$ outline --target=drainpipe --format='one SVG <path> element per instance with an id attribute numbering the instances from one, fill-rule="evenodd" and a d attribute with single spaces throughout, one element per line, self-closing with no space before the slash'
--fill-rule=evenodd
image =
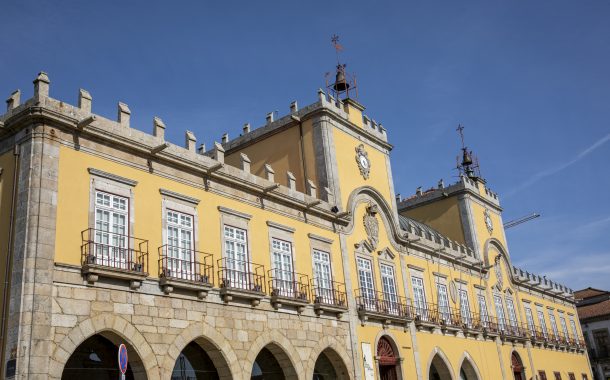
<path id="1" fill-rule="evenodd" d="M 17 184 L 19 168 L 20 145 L 15 145 L 14 150 L 14 168 L 11 201 L 11 207 L 9 225 L 9 233 L 7 247 L 7 252 L 6 256 L 4 280 L 2 315 L 1 336 L 3 340 L 0 350 L 1 355 L 0 358 L 0 368 L 4 372 L 6 337 L 6 328 L 8 307 L 7 306 L 9 301 L 8 297 L 10 268 L 13 244 L 13 231 L 15 203 L 17 188 Z"/>

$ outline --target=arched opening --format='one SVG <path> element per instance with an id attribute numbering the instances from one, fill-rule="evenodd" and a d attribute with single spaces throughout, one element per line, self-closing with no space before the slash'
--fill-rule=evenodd
<path id="1" fill-rule="evenodd" d="M 258 354 L 252 366 L 251 380 L 281 380 L 298 378 L 293 366 L 289 358 L 283 350 L 277 345 L 272 343 L 264 347 Z"/>
<path id="2" fill-rule="evenodd" d="M 331 348 L 328 348 L 320 353 L 315 363 L 313 376 L 313 380 L 338 380 L 349 379 L 347 367 L 339 355 Z"/>
<path id="3" fill-rule="evenodd" d="M 511 356 L 511 367 L 513 372 L 514 380 L 525 380 L 526 378 L 525 379 L 524 367 L 521 359 L 518 353 L 517 352 L 513 352 Z"/>
<path id="4" fill-rule="evenodd" d="M 394 346 L 388 337 L 384 336 L 379 339 L 377 346 L 377 357 L 379 374 L 380 380 L 398 380 L 400 371 L 400 361 L 399 356 L 394 348 Z"/>
<path id="5" fill-rule="evenodd" d="M 471 362 L 469 360 L 465 359 L 462 364 L 462 365 L 460 369 L 460 380 L 479 380 L 477 373 Z"/>
<path id="6" fill-rule="evenodd" d="M 430 365 L 429 374 L 429 380 L 452 380 L 451 372 L 449 368 L 445 362 L 440 355 L 436 354 L 433 359 Z"/>
<path id="7" fill-rule="evenodd" d="M 171 375 L 171 380 L 195 379 L 198 380 L 219 380 L 220 378 L 219 373 L 210 355 L 198 344 L 194 342 L 190 342 L 181 352 L 177 359 Z"/>
<path id="8" fill-rule="evenodd" d="M 89 380 L 107 380 L 120 378 L 120 372 L 117 358 L 119 345 L 124 342 L 127 346 L 129 363 L 125 378 L 129 380 L 135 380 L 146 379 L 146 373 L 141 361 L 134 349 L 119 337 L 109 332 L 93 335 L 81 343 L 75 350 L 65 364 L 62 375 L 62 379 L 68 380 L 78 378 L 85 378 Z"/>

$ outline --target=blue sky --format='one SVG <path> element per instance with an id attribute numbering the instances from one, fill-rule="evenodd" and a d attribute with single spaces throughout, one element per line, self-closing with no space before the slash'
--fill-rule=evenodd
<path id="1" fill-rule="evenodd" d="M 451 183 L 459 142 L 455 129 L 459 122 L 466 126 L 466 141 L 479 157 L 484 178 L 501 197 L 506 221 L 537 211 L 543 217 L 506 231 L 514 264 L 577 288 L 589 286 L 610 289 L 610 34 L 610 3 L 606 1 L 504 1 L 292 2 L 286 1 L 222 2 L 90 1 L 25 1 L 4 3 L 0 28 L 0 89 L 7 97 L 13 89 L 21 88 L 26 98 L 32 95 L 31 81 L 40 69 L 50 73 L 52 97 L 75 103 L 79 87 L 93 93 L 93 112 L 115 118 L 117 100 L 128 103 L 132 111 L 132 126 L 150 132 L 154 114 L 166 121 L 168 140 L 183 144 L 185 129 L 193 130 L 199 139 L 209 144 L 226 132 L 237 137 L 244 122 L 262 126 L 266 112 L 287 113 L 290 101 L 297 100 L 303 105 L 316 101 L 316 89 L 324 85 L 324 72 L 332 71 L 336 59 L 329 37 L 337 32 L 345 49 L 341 57 L 358 77 L 360 100 L 369 116 L 384 124 L 395 147 L 392 153 L 395 187 L 404 197 L 413 193 L 417 186 L 432 187 L 440 177 Z"/>

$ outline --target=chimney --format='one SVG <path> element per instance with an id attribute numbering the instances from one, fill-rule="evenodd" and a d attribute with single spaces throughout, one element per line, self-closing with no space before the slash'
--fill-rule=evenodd
<path id="1" fill-rule="evenodd" d="M 249 173 L 251 172 L 251 161 L 247 155 L 243 153 L 240 153 L 241 165 L 241 169 L 246 172 Z"/>
<path id="2" fill-rule="evenodd" d="M 131 112 L 127 104 L 120 102 L 119 101 L 118 106 L 118 122 L 121 126 L 129 128 L 130 124 L 130 116 Z"/>
<path id="3" fill-rule="evenodd" d="M 34 97 L 38 102 L 43 98 L 47 98 L 49 95 L 49 87 L 50 81 L 47 74 L 44 72 L 40 72 L 35 80 L 33 81 L 34 85 Z"/>
<path id="4" fill-rule="evenodd" d="M 17 108 L 20 104 L 20 97 L 21 93 L 20 90 L 15 90 L 11 95 L 6 101 L 7 105 L 7 111 L 11 111 L 13 109 Z"/>
<path id="5" fill-rule="evenodd" d="M 250 123 L 245 123 L 242 129 L 243 130 L 243 134 L 246 134 L 250 132 L 251 128 Z"/>
<path id="6" fill-rule="evenodd" d="M 193 132 L 187 130 L 185 133 L 185 148 L 190 151 L 195 152 L 196 148 L 196 138 Z"/>
<path id="7" fill-rule="evenodd" d="M 78 102 L 78 106 L 83 112 L 87 113 L 91 113 L 92 99 L 92 98 L 89 92 L 83 89 L 80 89 L 79 92 Z"/>
<path id="8" fill-rule="evenodd" d="M 273 182 L 275 182 L 274 177 L 275 172 L 269 164 L 265 164 L 264 166 L 265 170 L 265 174 L 268 181 Z"/>
<path id="9" fill-rule="evenodd" d="M 294 174 L 289 171 L 287 173 L 288 187 L 292 190 L 296 190 L 296 179 L 294 175 Z"/>
<path id="10" fill-rule="evenodd" d="M 158 138 L 162 140 L 164 140 L 165 131 L 166 127 L 164 123 L 161 118 L 155 116 L 153 119 L 153 135 Z"/>

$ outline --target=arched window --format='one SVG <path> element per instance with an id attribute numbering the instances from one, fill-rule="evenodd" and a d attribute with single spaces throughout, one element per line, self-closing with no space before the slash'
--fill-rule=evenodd
<path id="1" fill-rule="evenodd" d="M 399 375 L 400 370 L 399 363 L 400 363 L 399 358 L 394 349 L 394 347 L 388 338 L 384 336 L 379 339 L 377 346 L 377 357 L 379 368 L 379 376 L 381 380 L 397 380 Z"/>
<path id="2" fill-rule="evenodd" d="M 522 363 L 521 359 L 518 353 L 514 352 L 513 352 L 511 356 L 511 365 L 513 373 L 514 379 L 515 380 L 525 380 L 524 367 Z"/>

